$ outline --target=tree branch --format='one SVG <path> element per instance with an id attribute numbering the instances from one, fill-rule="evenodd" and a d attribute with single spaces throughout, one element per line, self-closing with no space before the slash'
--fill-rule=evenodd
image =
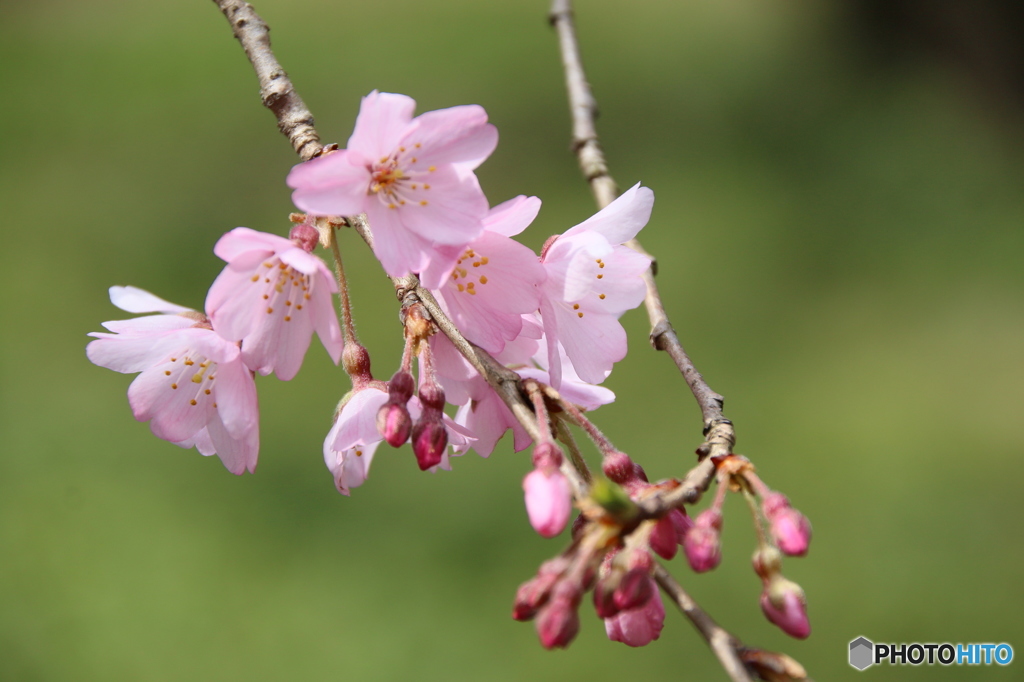
<path id="1" fill-rule="evenodd" d="M 706 640 L 727 673 L 734 682 L 751 682 L 751 678 L 738 653 L 742 647 L 742 643 L 716 623 L 690 596 L 675 580 L 671 574 L 660 564 L 655 565 L 654 576 L 659 585 L 673 600 L 679 609 L 690 621 Z"/>
<path id="2" fill-rule="evenodd" d="M 257 75 L 260 86 L 260 96 L 264 105 L 274 113 L 280 130 L 286 136 L 301 159 L 305 161 L 317 156 L 324 150 L 314 126 L 314 118 L 272 52 L 269 35 L 269 28 L 249 3 L 238 0 L 213 0 L 230 23 L 233 33 L 242 46 Z"/>
<path id="3" fill-rule="evenodd" d="M 599 208 L 604 208 L 618 196 L 618 188 L 609 173 L 596 130 L 597 104 L 585 75 L 576 34 L 571 0 L 553 0 L 549 17 L 558 34 L 572 119 L 573 148 L 578 158 L 581 170 L 589 184 Z M 697 450 L 700 457 L 729 455 L 736 441 L 732 424 L 723 414 L 724 398 L 710 388 L 687 355 L 675 331 L 670 324 L 655 283 L 656 263 L 652 258 L 651 268 L 643 275 L 647 289 L 645 304 L 651 325 L 650 340 L 655 349 L 666 351 L 673 359 L 698 403 L 703 416 L 705 441 Z M 642 254 L 649 255 L 635 238 L 625 244 Z"/>

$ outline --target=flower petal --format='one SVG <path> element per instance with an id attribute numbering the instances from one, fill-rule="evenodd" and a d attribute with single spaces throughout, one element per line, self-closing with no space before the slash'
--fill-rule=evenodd
<path id="1" fill-rule="evenodd" d="M 109 290 L 111 302 L 120 309 L 133 313 L 148 313 L 155 312 L 177 314 L 191 311 L 191 309 L 168 302 L 144 290 L 131 286 L 112 286 Z"/>

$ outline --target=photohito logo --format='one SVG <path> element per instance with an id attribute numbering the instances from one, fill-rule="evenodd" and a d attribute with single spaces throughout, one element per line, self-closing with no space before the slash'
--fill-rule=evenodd
<path id="1" fill-rule="evenodd" d="M 951 665 L 1008 665 L 1013 661 L 1013 647 L 1006 643 L 942 643 L 876 644 L 861 635 L 849 643 L 849 665 L 862 671 L 874 664 L 886 662 L 892 665 L 905 665 L 938 664 L 946 666 Z"/>

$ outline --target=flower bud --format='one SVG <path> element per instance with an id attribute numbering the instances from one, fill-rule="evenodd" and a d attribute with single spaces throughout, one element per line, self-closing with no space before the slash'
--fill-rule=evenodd
<path id="1" fill-rule="evenodd" d="M 535 447 L 532 456 L 532 460 L 534 467 L 539 469 L 546 468 L 559 468 L 563 460 L 562 454 L 558 447 L 553 443 L 549 442 L 542 442 Z"/>
<path id="2" fill-rule="evenodd" d="M 372 378 L 370 370 L 370 358 L 368 350 L 357 342 L 347 342 L 344 347 L 342 356 L 343 366 L 346 373 L 354 379 L 358 378 L 364 381 L 368 381 Z"/>
<path id="3" fill-rule="evenodd" d="M 397 371 L 388 383 L 389 401 L 405 405 L 409 401 L 413 393 L 415 386 L 414 378 L 409 372 L 402 370 Z"/>
<path id="4" fill-rule="evenodd" d="M 800 639 L 804 639 L 810 635 L 810 626 L 806 611 L 806 598 L 800 586 L 780 576 L 775 576 L 760 597 L 760 602 L 762 609 L 769 621 L 776 625 L 790 636 Z"/>
<path id="5" fill-rule="evenodd" d="M 605 455 L 602 465 L 602 469 L 605 475 L 611 480 L 621 485 L 632 482 L 636 479 L 636 475 L 633 462 L 629 456 L 621 452 L 612 452 Z"/>
<path id="6" fill-rule="evenodd" d="M 567 562 L 563 558 L 559 557 L 543 563 L 534 578 L 521 585 L 517 591 L 512 614 L 513 619 L 520 621 L 530 620 L 535 616 L 539 608 L 546 604 L 550 596 L 552 589 L 566 567 Z"/>
<path id="7" fill-rule="evenodd" d="M 595 610 L 598 616 L 602 618 L 609 618 L 617 614 L 620 609 L 615 601 L 616 581 L 616 576 L 607 576 L 606 578 L 598 580 L 593 593 L 593 597 Z"/>
<path id="8" fill-rule="evenodd" d="M 651 598 L 654 588 L 649 571 L 642 568 L 633 568 L 626 572 L 622 577 L 613 595 L 615 605 L 619 612 L 642 607 Z"/>
<path id="9" fill-rule="evenodd" d="M 564 648 L 573 640 L 578 633 L 580 624 L 577 610 L 570 600 L 563 597 L 556 597 L 539 611 L 536 620 L 536 629 L 542 645 L 547 649 Z"/>
<path id="10" fill-rule="evenodd" d="M 413 450 L 420 468 L 424 471 L 441 463 L 448 441 L 447 432 L 439 416 L 429 420 L 424 413 L 424 417 L 414 425 L 412 432 Z"/>
<path id="11" fill-rule="evenodd" d="M 769 521 L 771 533 L 780 550 L 784 553 L 791 556 L 802 556 L 806 554 L 811 537 L 811 528 L 809 520 L 797 510 L 793 509 L 785 495 L 777 492 L 773 492 L 766 496 L 762 503 L 762 509 L 765 516 Z"/>
<path id="12" fill-rule="evenodd" d="M 420 386 L 418 396 L 425 410 L 434 410 L 439 411 L 443 410 L 445 402 L 445 393 L 439 384 L 431 381 Z"/>
<path id="13" fill-rule="evenodd" d="M 678 537 L 672 519 L 667 516 L 659 520 L 655 526 L 649 538 L 649 546 L 653 551 L 666 560 L 671 560 L 675 555 L 678 549 Z"/>
<path id="14" fill-rule="evenodd" d="M 632 647 L 643 646 L 659 638 L 663 626 L 665 615 L 664 605 L 651 577 L 647 575 L 646 579 L 650 584 L 651 593 L 650 597 L 642 607 L 620 611 L 617 615 L 605 619 L 606 633 L 610 640 L 622 642 Z"/>
<path id="15" fill-rule="evenodd" d="M 570 488 L 567 479 L 556 469 L 538 469 L 529 472 L 523 481 L 526 508 L 531 525 L 542 537 L 553 537 L 561 533 L 567 523 L 572 509 Z"/>
<path id="16" fill-rule="evenodd" d="M 671 520 L 676 532 L 678 544 L 683 544 L 685 539 L 685 535 L 694 524 L 692 519 L 688 516 L 684 510 L 678 509 L 674 509 L 669 512 L 668 516 Z"/>
<path id="17" fill-rule="evenodd" d="M 295 242 L 300 247 L 308 253 L 312 253 L 319 242 L 320 236 L 319 230 L 307 223 L 303 223 L 292 226 L 289 235 L 289 239 Z"/>
<path id="18" fill-rule="evenodd" d="M 389 402 L 379 408 L 376 420 L 378 431 L 392 447 L 399 447 L 409 439 L 412 428 L 412 420 L 405 404 Z"/>
<path id="19" fill-rule="evenodd" d="M 757 574 L 762 580 L 767 581 L 780 572 L 782 563 L 781 554 L 778 549 L 769 545 L 763 545 L 754 552 L 752 559 L 753 568 Z"/>
<path id="20" fill-rule="evenodd" d="M 710 508 L 701 513 L 696 520 L 684 539 L 684 551 L 692 569 L 696 572 L 705 572 L 716 568 L 721 561 L 720 530 L 722 523 L 721 513 L 714 509 Z"/>

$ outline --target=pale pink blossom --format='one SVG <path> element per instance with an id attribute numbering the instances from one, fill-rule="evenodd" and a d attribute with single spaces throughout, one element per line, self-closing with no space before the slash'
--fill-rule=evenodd
<path id="1" fill-rule="evenodd" d="M 458 251 L 454 269 L 448 274 L 445 270 L 448 259 L 433 261 L 421 275 L 430 282 L 443 277 L 443 284 L 432 292 L 446 312 L 467 339 L 493 353 L 500 353 L 508 342 L 517 338 L 523 329 L 523 315 L 536 312 L 540 304 L 539 286 L 546 274 L 532 250 L 510 238 L 524 230 L 535 217 L 540 207 L 540 200 L 535 197 L 519 196 L 492 209 L 484 221 L 485 231 L 464 249 Z"/>
<path id="2" fill-rule="evenodd" d="M 644 646 L 659 638 L 664 623 L 665 613 L 663 602 L 658 589 L 652 578 L 648 576 L 647 579 L 651 584 L 650 596 L 642 606 L 636 608 L 620 611 L 615 615 L 604 619 L 607 637 L 612 640 L 621 642 L 633 647 Z"/>
<path id="3" fill-rule="evenodd" d="M 572 499 L 569 484 L 564 475 L 557 469 L 547 467 L 545 468 L 536 468 L 526 475 L 523 481 L 526 508 L 531 525 L 541 536 L 549 538 L 558 535 L 566 527 L 572 508 Z"/>
<path id="4" fill-rule="evenodd" d="M 149 422 L 153 435 L 186 448 L 196 447 L 205 456 L 217 454 L 230 472 L 238 474 L 255 469 L 259 447 L 257 398 L 252 374 L 243 364 L 238 346 L 224 339 L 214 332 L 202 314 L 167 302 L 135 287 L 111 287 L 111 302 L 132 313 L 156 312 L 161 314 L 129 320 L 105 322 L 103 326 L 113 333 L 91 333 L 96 339 L 87 345 L 87 356 L 94 364 L 123 373 L 141 372 L 128 389 L 129 403 L 136 420 Z"/>
<path id="5" fill-rule="evenodd" d="M 298 372 L 315 330 L 334 363 L 339 361 L 344 346 L 332 298 L 337 286 L 332 274 L 322 260 L 308 252 L 299 241 L 240 227 L 222 236 L 214 248 L 214 253 L 228 263 L 211 287 L 206 300 L 206 310 L 217 333 L 228 340 L 241 342 L 242 359 L 249 368 L 264 375 L 274 372 L 281 380 L 290 380 Z"/>
<path id="6" fill-rule="evenodd" d="M 548 244 L 541 258 L 548 276 L 542 286 L 541 310 L 549 355 L 552 359 L 551 374 L 553 385 L 560 386 L 562 372 L 560 355 L 554 351 L 560 344 L 580 379 L 593 384 L 602 382 L 615 363 L 625 356 L 627 348 L 626 334 L 618 319 L 625 311 L 638 306 L 643 300 L 646 291 L 642 276 L 650 263 L 650 258 L 622 245 L 634 236 L 649 220 L 654 198 L 651 190 L 637 184 L 592 217 L 567 231 Z"/>
<path id="7" fill-rule="evenodd" d="M 330 153 L 294 167 L 288 177 L 296 206 L 308 212 L 321 215 L 367 215 L 374 238 L 374 253 L 391 277 L 423 272 L 435 260 L 448 259 L 437 277 L 422 280 L 429 289 L 439 287 L 461 249 L 481 234 L 489 206 L 473 171 L 491 153 L 497 144 L 497 132 L 481 106 L 469 105 L 428 112 L 414 118 L 415 101 L 405 95 L 373 92 L 363 99 L 355 127 L 345 150 Z"/>
<path id="8" fill-rule="evenodd" d="M 377 426 L 377 414 L 388 401 L 389 393 L 376 386 L 369 386 L 350 394 L 340 411 L 324 442 L 325 463 L 334 476 L 336 488 L 344 495 L 350 496 L 350 489 L 361 486 L 368 477 L 370 464 L 383 438 Z M 451 447 L 451 455 L 462 455 L 475 438 L 470 431 L 444 415 L 441 420 L 446 428 L 448 443 Z M 409 399 L 408 410 L 413 419 L 418 419 L 423 410 L 417 396 Z M 445 469 L 450 470 L 449 452 L 447 448 L 439 464 L 429 470 Z"/>

